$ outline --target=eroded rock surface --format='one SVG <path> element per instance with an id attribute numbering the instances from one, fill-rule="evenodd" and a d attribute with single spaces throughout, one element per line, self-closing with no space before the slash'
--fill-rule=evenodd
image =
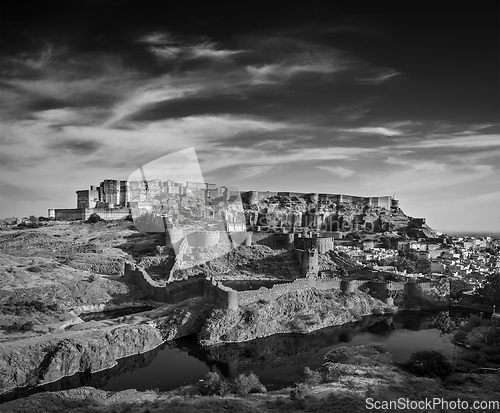
<path id="1" fill-rule="evenodd" d="M 236 311 L 221 309 L 214 309 L 201 331 L 199 335 L 200 342 L 205 345 L 210 345 L 228 342 L 241 342 L 278 333 L 305 333 L 325 327 L 356 321 L 362 316 L 375 312 L 393 311 L 394 309 L 367 294 L 360 291 L 348 294 L 337 291 L 320 291 L 311 289 L 302 291 L 295 291 L 281 295 L 276 300 L 268 301 L 262 300 L 254 304 L 242 307 Z"/>

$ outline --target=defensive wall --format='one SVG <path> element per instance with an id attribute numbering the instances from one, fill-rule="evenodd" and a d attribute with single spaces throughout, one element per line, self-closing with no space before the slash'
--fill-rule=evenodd
<path id="1" fill-rule="evenodd" d="M 446 279 L 442 279 L 436 282 L 410 283 L 406 283 L 404 287 L 404 294 L 410 297 L 420 298 L 436 303 L 445 303 L 449 302 L 450 290 L 450 281 Z"/>
<path id="2" fill-rule="evenodd" d="M 316 277 L 300 278 L 290 283 L 275 284 L 272 288 L 261 287 L 257 290 L 237 291 L 214 280 L 194 277 L 190 279 L 177 282 L 159 282 L 152 279 L 145 269 L 133 264 L 127 263 L 125 267 L 125 275 L 135 282 L 150 299 L 161 302 L 174 303 L 190 298 L 203 296 L 207 301 L 221 308 L 236 310 L 240 306 L 245 306 L 263 300 L 267 301 L 274 300 L 284 294 L 295 291 L 303 291 L 313 288 L 319 290 L 337 290 L 346 293 L 352 293 L 359 289 L 363 290 L 380 299 L 389 305 L 393 305 L 393 299 L 399 294 L 403 294 L 413 298 L 425 299 L 437 303 L 448 303 L 450 290 L 449 280 L 442 280 L 437 282 L 415 283 L 391 282 L 382 282 L 362 280 L 350 280 L 335 278 L 320 278 Z"/>
<path id="3" fill-rule="evenodd" d="M 244 306 L 261 301 L 268 301 L 275 300 L 282 295 L 291 292 L 308 290 L 313 288 L 317 290 L 334 290 L 341 291 L 345 293 L 352 293 L 359 289 L 366 290 L 389 305 L 393 305 L 393 300 L 397 294 L 405 292 L 405 283 L 399 282 L 381 282 L 361 280 L 343 280 L 339 278 L 331 278 L 323 279 L 312 277 L 308 278 L 301 278 L 289 283 L 276 284 L 271 288 L 262 287 L 258 290 L 236 291 L 222 284 L 211 279 L 205 281 L 205 298 L 209 301 L 223 308 L 235 309 L 239 306 Z M 424 298 L 421 293 L 430 286 L 425 286 L 421 289 L 415 289 L 410 293 L 413 298 Z"/>
<path id="4" fill-rule="evenodd" d="M 301 274 L 308 277 L 317 275 L 319 270 L 318 253 L 318 249 L 310 248 L 312 249 L 305 250 L 295 249 L 295 254 L 299 263 L 301 270 Z"/>
<path id="5" fill-rule="evenodd" d="M 294 247 L 297 249 L 305 250 L 307 249 L 316 248 L 321 255 L 329 251 L 333 250 L 334 246 L 334 241 L 333 237 L 318 237 L 313 235 L 313 237 L 301 237 L 299 233 L 294 239 Z"/>
<path id="6" fill-rule="evenodd" d="M 157 282 L 150 277 L 146 270 L 136 265 L 128 263 L 125 266 L 125 276 L 130 278 L 144 293 L 148 299 L 155 301 L 173 304 L 194 297 L 204 297 L 204 278 L 193 278 L 179 282 Z"/>
<path id="7" fill-rule="evenodd" d="M 63 220 L 87 220 L 93 212 L 98 215 L 103 220 L 117 220 L 124 219 L 130 216 L 131 212 L 129 208 L 82 208 L 78 209 L 48 209 L 48 216 L 56 219 Z"/>

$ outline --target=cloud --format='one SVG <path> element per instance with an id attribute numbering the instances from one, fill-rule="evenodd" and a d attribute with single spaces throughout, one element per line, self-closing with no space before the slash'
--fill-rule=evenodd
<path id="1" fill-rule="evenodd" d="M 359 128 L 343 129 L 338 129 L 341 131 L 357 133 L 366 134 L 372 134 L 388 136 L 397 136 L 402 134 L 401 130 L 395 129 L 391 129 L 384 127 L 357 127 Z"/>
<path id="2" fill-rule="evenodd" d="M 43 200 L 49 199 L 44 195 L 41 194 L 38 188 L 30 187 L 23 185 L 16 184 L 16 185 L 0 181 L 0 193 L 5 201 L 14 200 L 23 202 L 27 202 Z"/>
<path id="3" fill-rule="evenodd" d="M 370 85 L 378 85 L 382 83 L 386 82 L 400 75 L 401 73 L 393 69 L 389 68 L 379 69 L 373 70 L 374 73 L 366 77 L 356 79 L 358 83 Z"/>
<path id="4" fill-rule="evenodd" d="M 144 43 L 152 45 L 161 45 L 174 43 L 175 41 L 172 35 L 164 32 L 151 32 L 140 36 L 137 40 L 138 43 Z"/>
<path id="5" fill-rule="evenodd" d="M 47 148 L 52 151 L 56 151 L 67 155 L 84 156 L 93 154 L 97 151 L 104 146 L 104 143 L 96 140 L 86 140 L 70 139 L 66 139 L 61 141 L 60 140 L 52 142 L 51 144 L 47 145 Z"/>
<path id="6" fill-rule="evenodd" d="M 336 175 L 343 178 L 352 176 L 355 172 L 352 170 L 344 168 L 345 167 L 338 166 L 332 167 L 334 166 L 326 166 L 320 165 L 316 167 L 316 168 L 327 171 L 328 172 L 334 175 Z"/>
<path id="7" fill-rule="evenodd" d="M 418 141 L 408 142 L 398 145 L 401 148 L 462 148 L 466 149 L 494 147 L 500 147 L 500 134 L 486 134 L 482 135 L 474 134 L 463 136 L 451 134 L 447 136 L 439 135 L 431 135 Z"/>
<path id="8" fill-rule="evenodd" d="M 181 60 L 204 59 L 224 60 L 229 58 L 230 56 L 238 54 L 242 52 L 241 50 L 231 50 L 221 48 L 216 42 L 210 41 L 204 36 L 195 37 L 183 36 L 176 36 L 170 33 L 153 32 L 142 36 L 138 39 L 137 43 L 144 43 L 150 46 L 146 49 L 161 61 Z"/>
<path id="9" fill-rule="evenodd" d="M 253 84 L 279 83 L 304 74 L 311 74 L 330 75 L 350 69 L 355 65 L 354 60 L 346 55 L 346 54 L 332 48 L 303 42 L 298 42 L 290 46 L 290 39 L 269 39 L 268 42 L 259 42 L 254 46 L 261 47 L 256 54 L 257 57 L 263 55 L 266 59 L 266 63 L 256 64 L 250 64 L 246 66 L 246 70 L 252 78 Z M 281 42 L 284 48 L 277 47 Z"/>
<path id="10" fill-rule="evenodd" d="M 251 178 L 255 178 L 259 177 L 268 176 L 271 174 L 276 174 L 280 172 L 282 168 L 276 166 L 264 165 L 250 166 L 252 165 L 246 165 L 244 166 L 239 166 L 233 174 L 240 180 L 247 180 Z"/>

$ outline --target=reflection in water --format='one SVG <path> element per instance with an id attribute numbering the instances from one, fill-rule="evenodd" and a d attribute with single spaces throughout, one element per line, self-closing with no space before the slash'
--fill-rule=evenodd
<path id="1" fill-rule="evenodd" d="M 196 341 L 196 337 L 187 337 L 175 340 L 144 354 L 121 359 L 114 368 L 94 374 L 77 374 L 36 389 L 35 391 L 59 390 L 86 385 L 114 391 L 134 388 L 139 390 L 156 389 L 166 391 L 202 379 L 208 371 L 217 371 L 224 376 L 231 378 L 241 373 L 255 372 L 269 389 L 287 386 L 300 379 L 305 367 L 317 368 L 323 364 L 323 358 L 326 353 L 335 348 L 345 346 L 354 346 L 376 342 L 383 343 L 392 354 L 395 361 L 406 361 L 415 350 L 440 350 L 450 355 L 453 353 L 453 345 L 449 342 L 450 335 L 444 335 L 434 328 L 434 321 L 441 312 L 407 312 L 392 316 L 376 315 L 363 318 L 360 322 L 322 329 L 305 335 L 295 334 L 280 334 L 247 342 L 214 346 L 209 348 L 200 347 Z M 18 391 L 17 395 L 21 397 L 27 392 Z M 461 316 L 452 313 L 450 317 Z"/>

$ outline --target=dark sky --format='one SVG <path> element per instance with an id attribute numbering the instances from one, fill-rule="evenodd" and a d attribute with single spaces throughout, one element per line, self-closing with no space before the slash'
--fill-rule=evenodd
<path id="1" fill-rule="evenodd" d="M 139 166 L 168 154 L 194 146 L 204 180 L 248 189 L 343 193 L 368 196 L 396 194 L 404 210 L 415 216 L 426 216 L 431 226 L 444 230 L 500 229 L 499 203 L 500 125 L 500 46 L 499 5 L 493 2 L 480 4 L 379 2 L 331 5 L 327 2 L 273 4 L 269 2 L 235 4 L 231 7 L 174 2 L 102 1 L 26 2 L 1 3 L 0 74 L 0 216 L 27 214 L 43 215 L 48 207 L 74 207 L 75 192 L 106 178 L 125 179 Z M 478 211 L 475 219 L 465 218 L 472 207 Z"/>

